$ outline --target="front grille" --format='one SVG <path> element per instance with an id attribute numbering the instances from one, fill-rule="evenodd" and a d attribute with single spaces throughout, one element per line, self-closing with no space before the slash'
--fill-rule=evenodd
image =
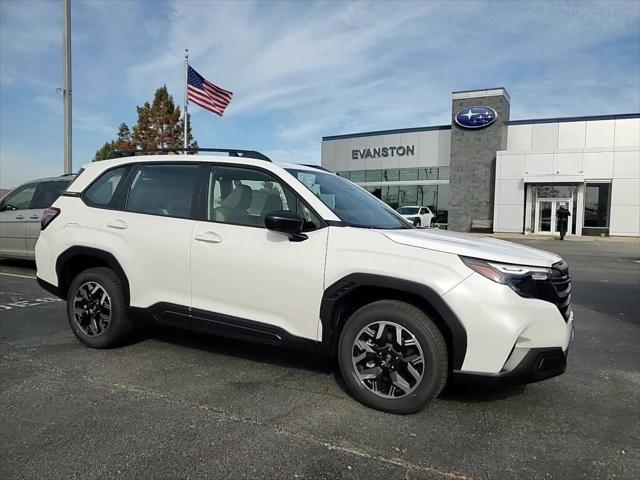
<path id="1" fill-rule="evenodd" d="M 569 320 L 571 309 L 571 279 L 568 265 L 564 260 L 552 265 L 552 275 L 550 280 L 540 281 L 536 281 L 536 297 L 543 300 L 548 301 L 556 305 L 566 321 Z"/>

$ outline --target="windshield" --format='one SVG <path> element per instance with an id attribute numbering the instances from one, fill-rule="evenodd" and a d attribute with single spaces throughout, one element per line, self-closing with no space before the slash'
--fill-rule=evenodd
<path id="1" fill-rule="evenodd" d="M 398 209 L 398 213 L 405 215 L 412 214 L 417 214 L 419 210 L 419 208 L 417 207 L 402 207 Z"/>
<path id="2" fill-rule="evenodd" d="M 333 174 L 308 170 L 286 169 L 311 191 L 345 223 L 351 226 L 366 228 L 394 229 L 413 228 L 393 210 L 377 198 L 348 180 Z"/>

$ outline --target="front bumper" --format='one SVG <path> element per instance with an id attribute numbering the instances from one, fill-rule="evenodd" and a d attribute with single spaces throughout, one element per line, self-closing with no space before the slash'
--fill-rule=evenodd
<path id="1" fill-rule="evenodd" d="M 537 382 L 563 374 L 566 369 L 569 346 L 574 337 L 574 313 L 570 311 L 566 329 L 570 332 L 568 344 L 564 349 L 560 347 L 545 347 L 522 349 L 514 348 L 506 363 L 504 369 L 497 373 L 486 373 L 476 372 L 454 371 L 454 380 L 472 380 L 498 384 L 524 384 Z"/>
<path id="2" fill-rule="evenodd" d="M 567 363 L 567 352 L 558 347 L 552 347 L 550 348 L 533 348 L 528 351 L 517 366 L 512 370 L 500 372 L 495 374 L 457 371 L 454 371 L 454 380 L 459 381 L 473 381 L 491 384 L 522 384 L 533 383 L 560 375 L 565 372 Z"/>

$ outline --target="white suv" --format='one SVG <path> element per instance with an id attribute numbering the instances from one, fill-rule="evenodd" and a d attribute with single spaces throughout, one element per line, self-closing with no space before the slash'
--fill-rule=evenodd
<path id="1" fill-rule="evenodd" d="M 432 226 L 434 215 L 428 207 L 422 206 L 404 206 L 397 209 L 397 212 L 404 218 L 410 222 L 416 227 L 419 228 L 423 227 L 427 228 Z"/>
<path id="2" fill-rule="evenodd" d="M 228 153 L 229 157 L 178 154 L 133 156 L 90 163 L 46 213 L 36 248 L 37 274 L 41 286 L 67 300 L 69 324 L 81 343 L 100 349 L 122 343 L 132 331 L 138 311 L 148 313 L 159 323 L 277 345 L 287 345 L 337 356 L 342 374 L 354 397 L 373 408 L 396 413 L 414 413 L 438 395 L 452 373 L 530 382 L 564 373 L 573 324 L 568 265 L 554 254 L 498 240 L 436 230 L 419 230 L 362 188 L 321 168 L 294 164 L 278 165 L 254 151 L 208 149 Z"/>

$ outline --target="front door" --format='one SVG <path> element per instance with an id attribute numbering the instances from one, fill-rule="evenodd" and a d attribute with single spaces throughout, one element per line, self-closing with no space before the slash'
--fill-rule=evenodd
<path id="1" fill-rule="evenodd" d="M 320 303 L 324 289 L 324 268 L 329 228 L 323 228 L 320 222 L 282 180 L 264 170 L 242 166 L 221 166 L 212 168 L 209 177 L 205 219 L 196 222 L 191 245 L 192 316 L 211 320 L 213 315 L 219 320 L 215 325 L 233 330 L 235 335 L 260 336 L 265 340 L 277 342 L 280 328 L 293 336 L 314 340 L 318 337 Z M 306 220 L 304 231 L 308 238 L 302 241 L 290 241 L 286 235 L 267 230 L 264 225 L 264 215 L 277 210 L 286 210 L 298 213 Z"/>
<path id="2" fill-rule="evenodd" d="M 573 208 L 573 199 L 541 198 L 536 200 L 535 219 L 535 224 L 534 233 L 539 234 L 548 234 L 553 235 L 559 232 L 558 221 L 556 214 L 559 208 L 563 207 L 572 212 Z M 567 235 L 571 235 L 571 218 L 569 218 Z"/>

